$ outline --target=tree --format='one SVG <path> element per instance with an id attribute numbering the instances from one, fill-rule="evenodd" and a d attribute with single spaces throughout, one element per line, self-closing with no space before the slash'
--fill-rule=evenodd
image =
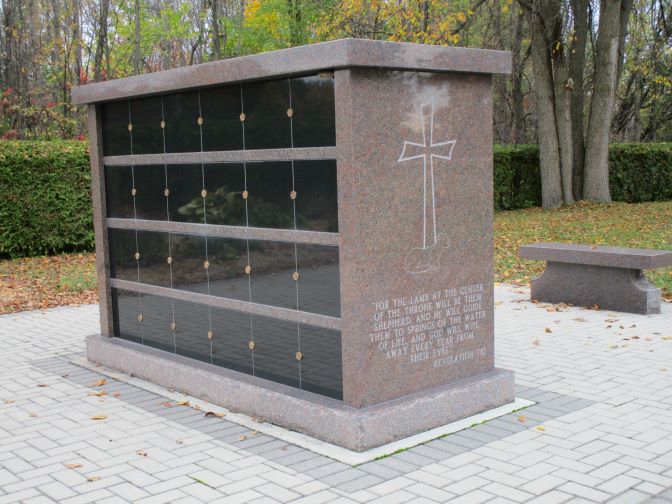
<path id="1" fill-rule="evenodd" d="M 618 69 L 633 0 L 601 0 L 592 69 L 592 85 L 587 126 L 584 130 L 584 77 L 586 73 L 586 41 L 591 34 L 589 19 L 592 6 L 590 0 L 518 0 L 526 11 L 532 39 L 538 132 L 542 178 L 542 199 L 544 208 L 551 208 L 583 198 L 595 201 L 610 201 L 608 174 L 608 150 L 611 120 L 613 115 Z"/>

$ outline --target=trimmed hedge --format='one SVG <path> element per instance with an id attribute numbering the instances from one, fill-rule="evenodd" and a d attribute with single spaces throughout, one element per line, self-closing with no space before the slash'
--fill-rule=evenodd
<path id="1" fill-rule="evenodd" d="M 76 141 L 0 141 L 0 257 L 15 257 L 94 249 L 94 241 L 90 195 L 90 173 L 87 143 Z M 611 144 L 610 149 L 610 182 L 612 197 L 615 201 L 634 202 L 672 200 L 672 143 L 652 144 Z M 541 205 L 541 189 L 538 145 L 495 145 L 494 150 L 494 202 L 496 210 L 510 210 Z"/>
<path id="2" fill-rule="evenodd" d="M 620 144 L 615 143 L 610 145 L 609 161 L 610 167 L 610 185 L 612 200 L 631 203 L 653 201 L 672 200 L 672 143 L 642 143 Z M 494 150 L 494 179 L 495 209 L 500 210 L 510 210 L 541 205 L 541 184 L 539 168 L 539 150 L 537 145 L 495 145 Z"/>
<path id="3" fill-rule="evenodd" d="M 508 210 L 532 207 L 541 205 L 541 181 L 539 163 L 539 149 L 537 145 L 495 145 L 493 149 L 494 200 L 495 210 Z"/>
<path id="4" fill-rule="evenodd" d="M 19 257 L 82 250 L 92 250 L 94 246 L 90 192 L 90 169 L 87 143 L 80 141 L 0 141 L 0 256 Z"/>
<path id="5" fill-rule="evenodd" d="M 638 144 L 610 144 L 609 160 L 610 166 L 610 187 L 612 200 L 631 203 L 653 201 L 672 200 L 672 143 L 642 143 Z"/>

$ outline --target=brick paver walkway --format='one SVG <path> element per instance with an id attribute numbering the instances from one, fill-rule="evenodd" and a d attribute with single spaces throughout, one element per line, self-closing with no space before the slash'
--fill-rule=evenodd
<path id="1" fill-rule="evenodd" d="M 672 502 L 672 305 L 664 303 L 662 316 L 640 316 L 527 303 L 528 290 L 499 285 L 496 290 L 497 304 L 496 363 L 516 372 L 517 395 L 538 403 L 527 409 L 374 462 L 352 467 L 262 434 L 256 434 L 224 418 L 204 417 L 204 412 L 176 404 L 158 395 L 115 380 L 97 387 L 101 375 L 71 363 L 83 354 L 83 337 L 98 330 L 97 305 L 0 316 L 0 502 L 116 503 L 201 502 L 376 502 L 533 503 L 590 502 Z"/>

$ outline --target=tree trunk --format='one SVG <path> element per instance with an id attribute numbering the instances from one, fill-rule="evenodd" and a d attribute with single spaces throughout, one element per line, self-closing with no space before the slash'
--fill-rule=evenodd
<path id="1" fill-rule="evenodd" d="M 554 93 L 553 76 L 549 51 L 549 45 L 546 38 L 543 22 L 536 3 L 532 9 L 526 8 L 528 12 L 528 22 L 531 32 L 532 53 L 535 81 L 535 92 L 537 103 L 538 138 L 540 151 L 540 164 L 542 188 L 542 205 L 545 209 L 559 207 L 563 201 L 560 165 L 560 158 L 557 127 L 555 117 Z"/>
<path id="2" fill-rule="evenodd" d="M 212 21 L 213 39 L 213 43 L 214 59 L 217 60 L 221 59 L 221 39 L 219 23 L 219 4 L 220 0 L 212 0 L 211 11 Z"/>
<path id="3" fill-rule="evenodd" d="M 110 2 L 110 0 L 100 0 L 100 13 L 98 31 L 96 39 L 96 49 L 94 59 L 94 67 L 93 72 L 95 81 L 103 80 L 103 61 L 105 56 L 108 37 L 108 17 Z"/>
<path id="4" fill-rule="evenodd" d="M 516 144 L 524 142 L 524 114 L 522 84 L 523 76 L 523 66 L 520 53 L 521 49 L 523 34 L 523 25 L 524 17 L 519 7 L 513 11 L 511 15 L 516 17 L 514 27 L 511 51 L 512 53 L 512 75 L 511 79 L 512 93 L 512 130 L 511 141 Z"/>
<path id="5" fill-rule="evenodd" d="M 610 129 L 614 106 L 618 60 L 619 56 L 618 52 L 621 26 L 621 0 L 604 0 L 601 7 L 595 54 L 595 70 L 593 80 L 593 92 L 587 132 L 586 147 L 584 189 L 584 198 L 594 201 L 611 202 L 609 184 L 608 153 Z"/>
<path id="6" fill-rule="evenodd" d="M 134 9 L 134 22 L 135 26 L 134 37 L 134 54 L 133 59 L 134 67 L 136 75 L 139 75 L 141 73 L 142 63 L 141 61 L 140 30 L 141 25 L 140 20 L 140 0 L 135 0 Z"/>
<path id="7" fill-rule="evenodd" d="M 573 163 L 572 184 L 573 196 L 576 201 L 583 199 L 584 160 L 585 154 L 584 123 L 584 77 L 585 55 L 588 32 L 588 0 L 571 0 L 571 6 L 574 22 L 573 34 L 570 38 L 569 65 L 569 76 L 572 82 L 571 101 L 572 141 L 573 147 Z"/>

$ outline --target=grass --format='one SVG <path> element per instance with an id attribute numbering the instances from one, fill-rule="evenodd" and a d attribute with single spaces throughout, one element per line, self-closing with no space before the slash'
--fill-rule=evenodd
<path id="1" fill-rule="evenodd" d="M 92 252 L 81 254 L 70 254 L 47 257 L 39 257 L 0 261 L 0 314 L 65 305 L 73 305 L 97 302 L 95 256 Z"/>
<path id="2" fill-rule="evenodd" d="M 539 241 L 551 241 L 672 250 L 672 201 L 636 204 L 595 204 L 581 203 L 551 211 L 543 211 L 538 208 L 496 213 L 495 218 L 495 257 L 496 281 L 525 285 L 543 270 L 543 262 L 520 260 L 517 255 L 518 246 Z M 92 303 L 97 301 L 95 259 L 92 253 L 74 254 L 0 261 L 0 314 L 63 305 Z M 664 297 L 672 302 L 672 267 L 646 273 L 651 281 L 663 290 Z"/>

